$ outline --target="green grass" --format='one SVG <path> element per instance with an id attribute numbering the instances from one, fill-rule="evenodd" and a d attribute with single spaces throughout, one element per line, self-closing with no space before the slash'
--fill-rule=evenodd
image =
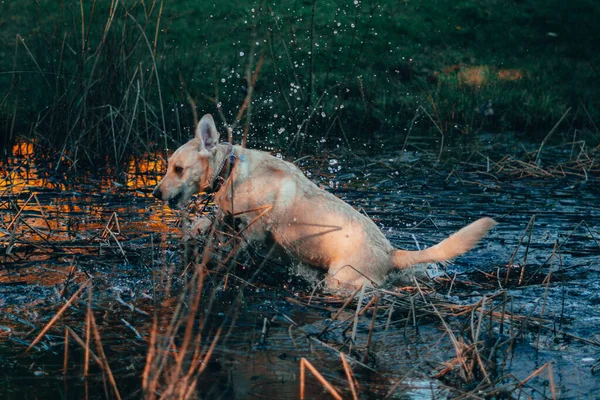
<path id="1" fill-rule="evenodd" d="M 61 2 L 3 2 L 0 6 L 0 125 L 9 135 L 29 134 L 58 148 L 77 152 L 76 158 L 92 160 L 103 155 L 119 160 L 132 151 L 144 151 L 149 143 L 182 142 L 188 137 L 193 120 L 185 89 L 195 101 L 199 113 L 217 113 L 213 99 L 217 96 L 227 120 L 232 123 L 244 98 L 243 83 L 248 63 L 253 69 L 262 54 L 265 59 L 253 96 L 249 141 L 310 148 L 324 142 L 335 143 L 356 138 L 370 137 L 377 130 L 400 140 L 419 106 L 425 109 L 445 133 L 471 134 L 480 131 L 520 131 L 543 135 L 572 107 L 564 128 L 595 131 L 600 119 L 598 72 L 600 4 L 591 0 L 509 1 L 347 1 L 315 2 L 314 36 L 312 32 L 312 1 L 259 2 L 255 1 L 217 2 L 191 0 L 169 1 L 119 1 L 106 40 L 102 40 L 113 0 Z M 479 88 L 463 84 L 460 72 L 446 72 L 453 64 L 466 68 L 484 66 L 489 75 L 486 83 Z M 512 81 L 497 80 L 497 73 L 504 68 L 523 71 L 523 79 Z M 491 99 L 493 115 L 484 116 L 479 110 Z M 81 4 L 84 17 L 83 37 Z"/>

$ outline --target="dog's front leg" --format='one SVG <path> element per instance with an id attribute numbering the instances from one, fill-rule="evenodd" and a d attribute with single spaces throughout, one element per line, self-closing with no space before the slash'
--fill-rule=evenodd
<path id="1" fill-rule="evenodd" d="M 212 221 L 208 218 L 203 216 L 199 217 L 192 222 L 184 226 L 183 233 L 183 240 L 186 241 L 197 239 L 207 234 L 212 226 Z"/>

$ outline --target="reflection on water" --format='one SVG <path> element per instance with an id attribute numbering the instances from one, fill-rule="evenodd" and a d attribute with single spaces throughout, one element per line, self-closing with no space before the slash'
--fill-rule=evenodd
<path id="1" fill-rule="evenodd" d="M 32 261 L 58 261 L 63 257 L 90 259 L 98 254 L 99 243 L 105 243 L 104 250 L 108 251 L 118 246 L 117 241 L 124 240 L 126 246 L 143 246 L 152 233 L 174 233 L 174 221 L 177 217 L 169 208 L 151 198 L 151 190 L 157 181 L 157 172 L 165 168 L 162 158 L 152 154 L 128 162 L 126 172 L 116 177 L 109 169 L 81 174 L 70 173 L 67 162 L 57 165 L 51 161 L 34 153 L 34 143 L 26 140 L 13 145 L 14 156 L 0 163 L 0 181 L 1 217 L 0 244 L 4 249 L 4 265 L 9 267 L 0 271 L 0 282 L 7 283 L 23 279 L 20 273 L 8 273 L 11 269 L 16 271 L 19 265 Z M 58 283 L 48 279 L 44 282 L 49 285 Z M 115 235 L 106 235 L 107 230 Z"/>

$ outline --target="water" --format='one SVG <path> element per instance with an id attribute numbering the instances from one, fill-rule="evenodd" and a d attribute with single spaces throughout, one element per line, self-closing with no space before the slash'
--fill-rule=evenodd
<path id="1" fill-rule="evenodd" d="M 497 341 L 498 349 L 487 363 L 491 380 L 514 384 L 549 362 L 553 372 L 552 384 L 546 369 L 523 386 L 523 393 L 538 398 L 549 397 L 553 386 L 563 398 L 593 397 L 600 389 L 600 378 L 590 370 L 598 360 L 600 284 L 598 263 L 600 232 L 599 185 L 591 169 L 586 180 L 581 173 L 523 178 L 509 171 L 513 164 L 492 165 L 506 154 L 519 154 L 515 143 L 499 148 L 500 138 L 488 139 L 446 151 L 442 163 L 436 163 L 437 152 L 414 140 L 404 153 L 395 146 L 386 146 L 377 154 L 339 152 L 303 159 L 298 164 L 316 181 L 371 217 L 395 246 L 410 249 L 432 245 L 473 219 L 489 215 L 501 223 L 477 248 L 444 269 L 431 267 L 427 272 L 436 279 L 422 282 L 428 299 L 437 298 L 441 307 L 464 307 L 505 290 L 513 313 L 524 317 L 523 323 L 506 324 L 482 322 L 481 342 Z M 150 196 L 163 165 L 159 156 L 151 155 L 127 162 L 118 173 L 109 168 L 78 174 L 68 171 L 66 160 L 59 165 L 34 153 L 33 146 L 24 142 L 13 148 L 14 155 L 0 164 L 0 180 L 2 267 L 0 271 L 0 354 L 1 398 L 101 398 L 111 391 L 99 367 L 92 365 L 89 379 L 82 380 L 84 351 L 70 339 L 67 372 L 63 374 L 65 327 L 85 337 L 86 295 L 69 308 L 41 342 L 25 354 L 33 339 L 72 293 L 91 277 L 94 282 L 93 307 L 108 360 L 122 396 L 139 397 L 154 309 L 170 306 L 185 283 L 185 252 L 180 243 L 176 214 Z M 358 320 L 356 343 L 349 349 L 346 325 L 318 337 L 345 300 L 317 290 L 311 299 L 312 286 L 321 278 L 312 270 L 271 260 L 255 274 L 265 252 L 261 249 L 237 260 L 225 283 L 217 272 L 205 284 L 213 306 L 205 302 L 207 347 L 219 325 L 229 332 L 218 345 L 197 385 L 204 398 L 298 398 L 300 358 L 305 357 L 334 385 L 350 397 L 348 382 L 336 348 L 363 362 L 373 312 L 368 312 Z M 439 318 L 426 306 L 413 317 L 404 300 L 421 301 L 412 281 L 396 273 L 385 288 L 404 294 L 397 298 L 382 293 L 365 366 L 351 363 L 363 398 L 380 398 L 394 388 L 393 398 L 448 398 L 476 389 L 477 382 L 486 382 L 480 370 L 473 368 L 472 386 L 461 381 L 457 369 L 438 377 L 455 355 L 455 348 Z M 472 323 L 456 314 L 446 318 L 456 335 L 468 342 Z M 322 387 L 308 372 L 307 397 L 325 397 Z M 353 303 L 337 319 L 351 321 L 357 304 Z M 558 148 L 547 153 L 566 159 L 564 166 L 571 157 Z M 525 228 L 535 215 L 531 237 Z M 503 294 L 493 303 L 499 308 Z M 478 322 L 478 312 L 469 318 Z M 542 317 L 542 328 L 534 322 Z M 172 271 L 168 278 L 160 271 Z"/>

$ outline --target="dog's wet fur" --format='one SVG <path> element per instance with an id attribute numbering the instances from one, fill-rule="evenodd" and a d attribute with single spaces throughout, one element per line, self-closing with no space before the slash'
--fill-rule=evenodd
<path id="1" fill-rule="evenodd" d="M 470 250 L 496 223 L 492 218 L 482 218 L 461 229 L 441 242 L 425 250 L 411 251 L 394 249 L 375 223 L 343 201 L 314 184 L 294 165 L 261 151 L 233 146 L 235 159 L 228 178 L 213 195 L 221 218 L 225 215 L 235 215 L 246 228 L 243 233 L 248 241 L 263 241 L 268 232 L 285 251 L 303 263 L 327 269 L 329 287 L 358 287 L 362 284 L 381 285 L 392 268 L 408 268 L 419 263 L 448 261 Z M 211 190 L 231 149 L 231 145 L 218 143 L 219 135 L 211 114 L 206 114 L 197 125 L 195 138 L 177 149 L 169 159 L 166 174 L 154 190 L 154 196 L 168 203 L 171 208 L 179 209 L 186 205 L 193 194 Z M 203 217 L 196 221 L 192 229 L 198 235 L 204 234 L 210 225 L 209 220 Z"/>

